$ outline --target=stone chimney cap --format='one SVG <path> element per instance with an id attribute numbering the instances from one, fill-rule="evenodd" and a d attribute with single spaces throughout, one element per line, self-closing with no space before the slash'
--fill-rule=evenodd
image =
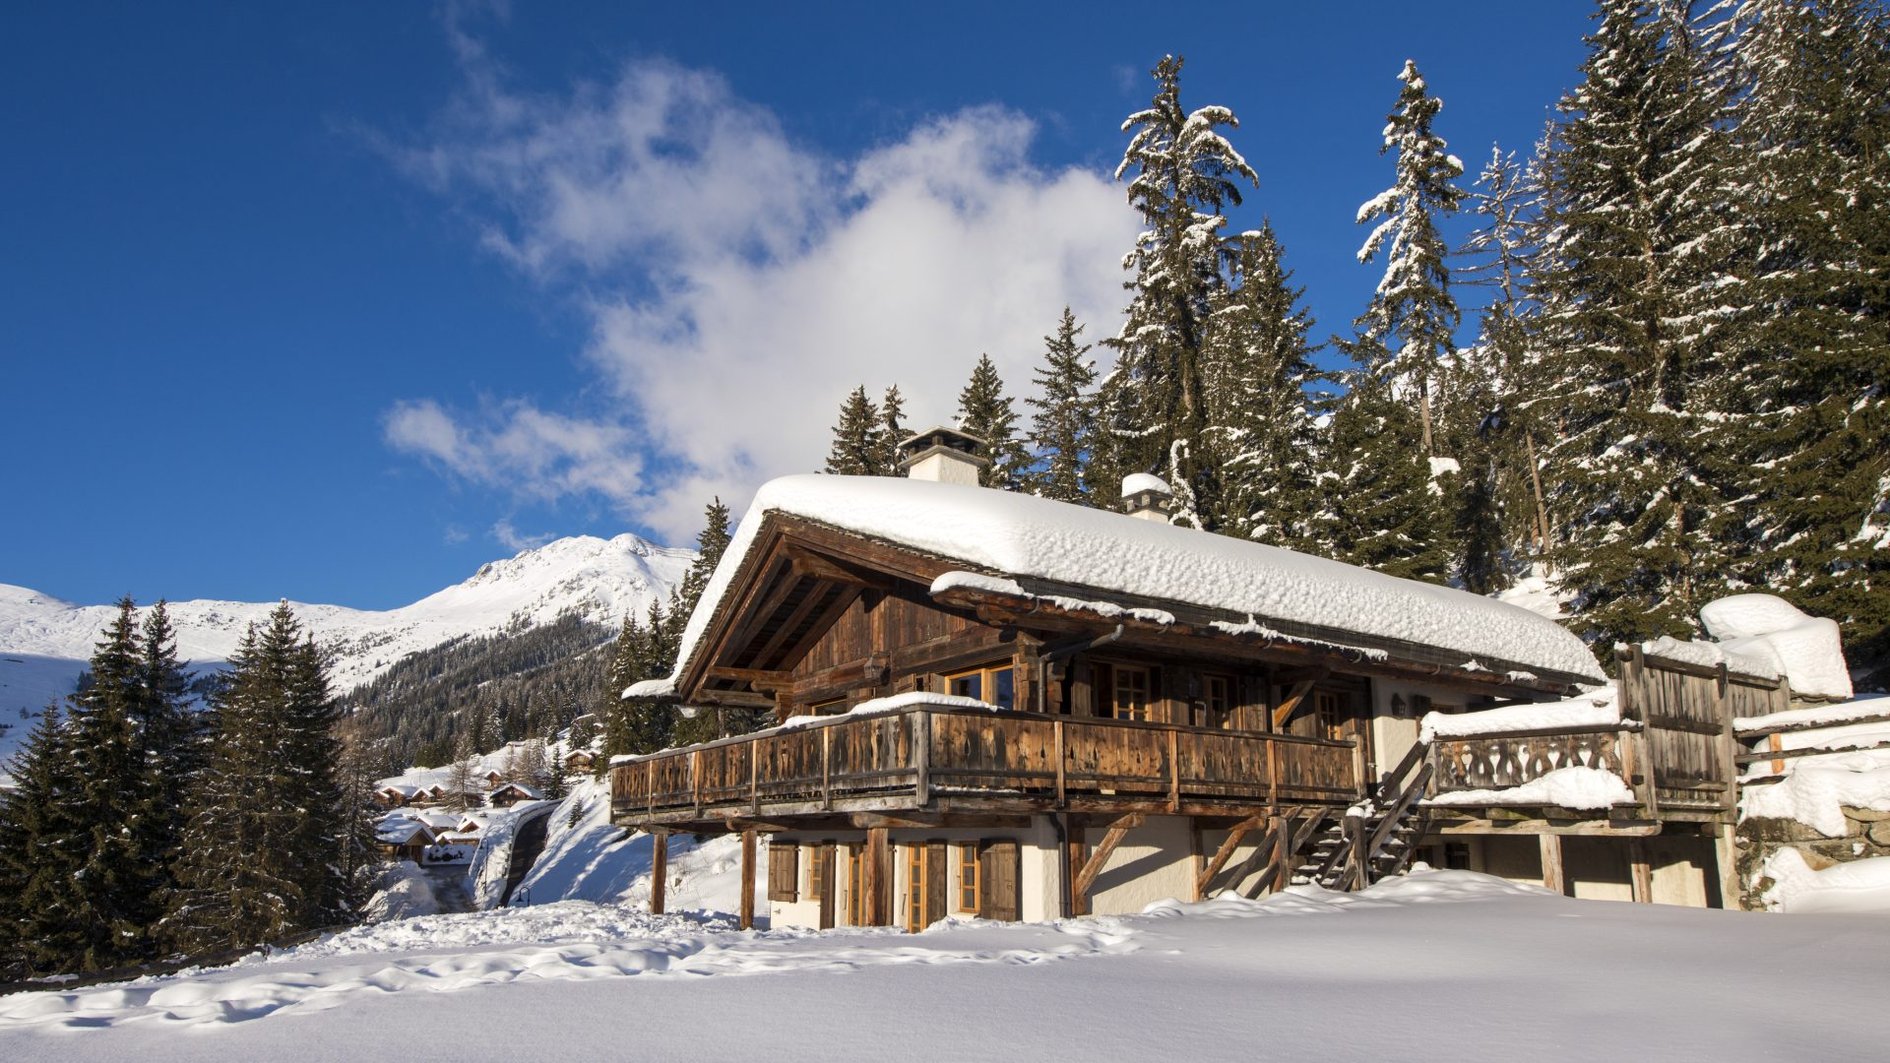
<path id="1" fill-rule="evenodd" d="M 901 467 L 909 470 L 914 464 L 940 451 L 951 451 L 960 460 L 970 460 L 984 467 L 992 462 L 983 453 L 987 443 L 980 438 L 956 429 L 943 426 L 934 426 L 907 437 L 898 447 L 902 456 Z"/>
<path id="2" fill-rule="evenodd" d="M 1146 491 L 1165 496 L 1172 497 L 1173 491 L 1170 485 L 1161 478 L 1150 473 L 1133 473 L 1123 478 L 1121 486 L 1121 497 L 1127 499 Z"/>

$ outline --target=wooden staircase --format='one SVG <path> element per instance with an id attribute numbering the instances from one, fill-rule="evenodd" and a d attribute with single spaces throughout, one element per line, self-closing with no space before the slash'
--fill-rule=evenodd
<path id="1" fill-rule="evenodd" d="M 1370 794 L 1317 835 L 1303 862 L 1293 870 L 1293 883 L 1315 883 L 1330 890 L 1359 890 L 1407 868 L 1424 831 L 1426 813 L 1421 803 L 1433 769 L 1426 756 L 1428 746 L 1421 743 L 1414 745 L 1397 767 L 1383 776 Z"/>

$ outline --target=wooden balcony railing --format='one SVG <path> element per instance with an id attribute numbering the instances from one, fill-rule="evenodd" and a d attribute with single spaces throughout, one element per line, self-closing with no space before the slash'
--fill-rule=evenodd
<path id="1" fill-rule="evenodd" d="M 790 729 L 776 729 L 638 758 L 611 768 L 612 813 L 620 824 L 652 824 L 899 809 L 1009 811 L 1138 809 L 1197 813 L 1287 803 L 1344 805 L 1359 794 L 1354 744 L 1270 734 L 1198 729 L 1163 724 L 919 704 L 880 714 L 837 717 Z"/>
<path id="2" fill-rule="evenodd" d="M 1626 779 L 1633 764 L 1627 732 L 1618 727 L 1584 728 L 1445 737 L 1433 740 L 1428 756 L 1433 768 L 1430 788 L 1433 795 L 1466 790 L 1506 789 L 1527 783 L 1564 767 L 1588 767 L 1609 771 Z"/>

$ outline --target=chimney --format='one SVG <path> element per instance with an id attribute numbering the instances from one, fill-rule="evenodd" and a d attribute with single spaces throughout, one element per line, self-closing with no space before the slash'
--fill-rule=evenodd
<path id="1" fill-rule="evenodd" d="M 1121 493 L 1125 514 L 1135 518 L 1164 523 L 1168 523 L 1173 506 L 1173 491 L 1165 481 L 1151 473 L 1136 473 L 1125 477 L 1122 482 Z"/>
<path id="2" fill-rule="evenodd" d="M 979 486 L 979 472 L 991 464 L 990 459 L 981 455 L 986 443 L 982 439 L 957 430 L 938 425 L 909 437 L 900 444 L 901 464 L 909 479 Z"/>

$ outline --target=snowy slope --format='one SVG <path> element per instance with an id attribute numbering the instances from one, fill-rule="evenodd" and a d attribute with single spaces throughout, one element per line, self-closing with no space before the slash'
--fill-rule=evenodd
<path id="1" fill-rule="evenodd" d="M 569 609 L 612 625 L 628 612 L 642 612 L 653 599 L 666 598 L 694 559 L 693 551 L 659 546 L 626 533 L 609 540 L 586 536 L 566 538 L 483 566 L 470 578 L 404 607 L 380 612 L 333 605 L 292 603 L 298 618 L 338 653 L 331 676 L 336 691 L 344 692 L 377 676 L 408 655 L 455 638 L 547 623 Z M 19 710 L 35 711 L 71 690 L 102 631 L 115 615 L 115 605 L 77 605 L 22 587 L 0 584 L 0 721 L 15 725 L 0 741 L 1 764 L 30 727 Z M 262 623 L 276 604 L 196 600 L 168 603 L 178 634 L 179 656 L 201 669 L 226 662 L 250 623 Z"/>

